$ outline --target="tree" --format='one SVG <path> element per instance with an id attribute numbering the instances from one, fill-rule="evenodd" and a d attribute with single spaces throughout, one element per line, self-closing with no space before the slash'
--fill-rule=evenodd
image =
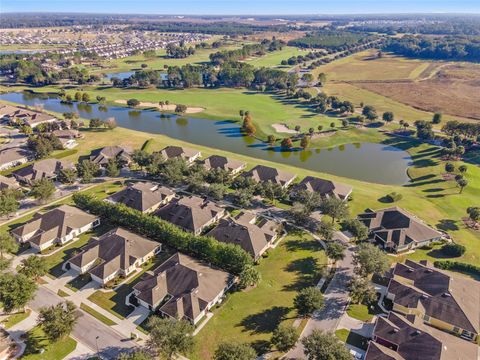
<path id="1" fill-rule="evenodd" d="M 162 358 L 169 359 L 173 359 L 178 353 L 188 353 L 193 348 L 194 340 L 191 335 L 194 330 L 193 326 L 188 322 L 184 320 L 177 320 L 170 318 L 162 318 L 154 316 L 148 320 L 147 327 L 150 333 L 147 342 L 147 347 L 154 353 Z"/>
<path id="2" fill-rule="evenodd" d="M 442 253 L 443 253 L 448 256 L 453 257 L 458 257 L 462 256 L 465 252 L 466 251 L 466 247 L 462 245 L 454 243 L 448 243 L 444 245 L 443 245 L 441 249 Z"/>
<path id="3" fill-rule="evenodd" d="M 348 204 L 344 201 L 338 198 L 334 197 L 327 198 L 323 198 L 321 202 L 319 207 L 322 213 L 327 215 L 332 218 L 332 223 L 334 223 L 336 219 L 341 219 L 348 216 Z"/>
<path id="4" fill-rule="evenodd" d="M 13 191 L 3 191 L 1 192 L 0 193 L 0 215 L 3 216 L 7 215 L 10 216 L 10 214 L 14 213 L 18 210 L 19 206 L 19 204 L 17 196 Z"/>
<path id="5" fill-rule="evenodd" d="M 479 219 L 480 221 L 480 207 L 471 207 L 467 208 L 467 213 L 472 221 L 476 223 Z"/>
<path id="6" fill-rule="evenodd" d="M 284 138 L 281 142 L 281 147 L 285 149 L 289 149 L 293 146 L 293 142 L 292 142 L 291 138 L 287 137 L 288 138 Z"/>
<path id="7" fill-rule="evenodd" d="M 273 331 L 271 342 L 278 350 L 282 352 L 286 352 L 294 347 L 299 337 L 298 331 L 294 327 L 282 324 Z"/>
<path id="8" fill-rule="evenodd" d="M 136 106 L 140 105 L 140 101 L 139 100 L 132 98 L 134 99 L 131 99 L 127 100 L 127 105 L 130 107 L 138 107 Z"/>
<path id="9" fill-rule="evenodd" d="M 78 174 L 81 178 L 82 183 L 90 183 L 94 177 L 98 175 L 100 171 L 100 166 L 92 161 L 88 159 L 84 160 L 83 160 L 77 164 L 77 170 Z"/>
<path id="10" fill-rule="evenodd" d="M 245 114 L 244 110 L 239 110 L 239 114 L 242 120 L 243 120 Z"/>
<path id="11" fill-rule="evenodd" d="M 252 265 L 247 265 L 241 273 L 239 277 L 239 285 L 241 288 L 245 288 L 250 286 L 254 286 L 258 284 L 261 280 L 261 276 L 257 269 Z"/>
<path id="12" fill-rule="evenodd" d="M 268 135 L 267 140 L 268 144 L 273 147 L 274 146 L 276 141 L 276 137 L 273 135 Z"/>
<path id="13" fill-rule="evenodd" d="M 356 304 L 362 304 L 369 305 L 375 302 L 377 299 L 375 288 L 371 285 L 369 279 L 364 277 L 358 276 L 354 276 L 349 283 L 350 296 L 353 303 Z"/>
<path id="14" fill-rule="evenodd" d="M 463 178 L 457 180 L 457 184 L 460 188 L 460 193 L 459 191 L 460 195 L 462 193 L 464 188 L 468 185 L 468 180 Z"/>
<path id="15" fill-rule="evenodd" d="M 324 302 L 323 295 L 318 287 L 312 286 L 314 287 L 308 287 L 301 290 L 297 294 L 294 299 L 294 305 L 299 315 L 299 316 L 306 317 L 311 316 L 315 311 L 323 308 Z"/>
<path id="16" fill-rule="evenodd" d="M 384 274 L 389 268 L 390 264 L 389 260 L 385 252 L 376 246 L 370 243 L 361 243 L 358 247 L 357 251 L 353 257 L 353 262 L 356 267 L 359 274 L 366 277 L 374 273 Z"/>
<path id="17" fill-rule="evenodd" d="M 320 124 L 317 128 L 317 129 L 320 133 L 323 129 L 323 126 L 321 125 Z"/>
<path id="18" fill-rule="evenodd" d="M 187 106 L 182 104 L 177 104 L 175 108 L 175 112 L 177 113 L 181 113 L 182 114 L 186 112 L 187 110 Z"/>
<path id="19" fill-rule="evenodd" d="M 47 274 L 49 268 L 47 263 L 44 257 L 36 256 L 37 255 L 32 255 L 27 258 L 21 261 L 23 266 L 19 272 L 23 274 L 30 278 L 37 279 Z"/>
<path id="20" fill-rule="evenodd" d="M 117 127 L 117 123 L 115 118 L 114 117 L 110 117 L 103 121 L 103 126 L 111 130 L 115 129 Z"/>
<path id="21" fill-rule="evenodd" d="M 61 169 L 60 172 L 58 176 L 58 180 L 63 183 L 66 184 L 70 184 L 74 183 L 77 177 L 77 174 L 76 169 L 66 168 L 65 169 Z"/>
<path id="22" fill-rule="evenodd" d="M 14 310 L 18 310 L 23 309 L 30 300 L 32 300 L 36 291 L 37 287 L 36 283 L 31 279 L 22 274 L 5 273 L 0 275 L 0 301 L 2 302 L 4 311 L 8 313 L 12 312 Z"/>
<path id="23" fill-rule="evenodd" d="M 455 167 L 454 164 L 450 163 L 446 163 L 445 166 L 445 171 L 449 173 L 451 173 L 455 171 Z"/>
<path id="24" fill-rule="evenodd" d="M 362 241 L 367 239 L 369 234 L 369 230 L 368 229 L 362 222 L 357 219 L 346 219 L 342 224 L 344 229 L 348 231 L 355 237 L 357 241 Z"/>
<path id="25" fill-rule="evenodd" d="M 68 336 L 73 329 L 78 319 L 77 308 L 73 302 L 66 300 L 68 301 L 40 309 L 38 323 L 50 341 L 55 342 Z"/>
<path id="26" fill-rule="evenodd" d="M 106 175 L 110 177 L 118 177 L 120 174 L 120 170 L 115 159 L 109 159 L 107 164 L 106 167 Z"/>
<path id="27" fill-rule="evenodd" d="M 312 211 L 309 207 L 302 203 L 297 201 L 295 201 L 292 206 L 288 211 L 289 215 L 297 225 L 302 226 L 306 224 L 309 220 Z"/>
<path id="28" fill-rule="evenodd" d="M 322 220 L 320 222 L 316 223 L 316 227 L 315 232 L 324 240 L 328 241 L 333 239 L 333 237 L 335 230 L 333 223 L 329 223 Z"/>
<path id="29" fill-rule="evenodd" d="M 89 124 L 89 128 L 98 128 L 102 126 L 103 126 L 103 122 L 98 118 L 91 118 Z"/>
<path id="30" fill-rule="evenodd" d="M 336 125 L 335 122 L 331 122 L 330 125 L 330 126 L 332 129 L 335 128 Z"/>
<path id="31" fill-rule="evenodd" d="M 391 122 L 394 120 L 394 113 L 389 111 L 390 112 L 384 112 L 382 116 L 383 121 L 390 123 Z"/>
<path id="32" fill-rule="evenodd" d="M 319 86 L 323 86 L 326 82 L 327 78 L 325 73 L 322 72 L 321 74 L 320 72 L 317 78 L 319 83 Z"/>
<path id="33" fill-rule="evenodd" d="M 460 165 L 458 168 L 458 169 L 462 174 L 466 173 L 468 168 L 467 167 L 466 165 Z"/>
<path id="34" fill-rule="evenodd" d="M 17 242 L 9 233 L 5 232 L 0 232 L 0 259 L 3 260 L 6 253 L 16 253 L 18 250 L 19 246 Z"/>
<path id="35" fill-rule="evenodd" d="M 341 243 L 336 241 L 334 242 L 328 242 L 327 245 L 326 251 L 327 257 L 335 261 L 343 260 L 345 256 L 345 251 L 346 247 Z"/>
<path id="36" fill-rule="evenodd" d="M 42 178 L 42 179 L 34 181 L 30 195 L 41 203 L 47 202 L 53 195 L 56 190 L 55 186 L 52 180 L 46 178 Z"/>
<path id="37" fill-rule="evenodd" d="M 134 151 L 132 155 L 132 159 L 142 170 L 151 163 L 151 159 L 149 153 L 143 150 L 138 149 Z"/>
<path id="38" fill-rule="evenodd" d="M 432 122 L 434 124 L 440 124 L 442 120 L 442 114 L 440 113 L 436 113 L 433 115 Z"/>
<path id="39" fill-rule="evenodd" d="M 351 360 L 352 356 L 342 342 L 332 333 L 324 333 L 318 330 L 314 330 L 311 334 L 303 338 L 301 341 L 304 347 L 304 354 L 308 360 Z"/>
<path id="40" fill-rule="evenodd" d="M 346 128 L 349 126 L 349 120 L 347 119 L 342 119 L 342 125 L 345 129 Z"/>
<path id="41" fill-rule="evenodd" d="M 83 93 L 82 96 L 82 101 L 88 103 L 90 101 L 90 97 L 88 93 Z"/>
<path id="42" fill-rule="evenodd" d="M 239 343 L 230 341 L 226 342 L 220 343 L 216 350 L 214 354 L 214 360 L 254 360 L 258 357 L 255 351 L 250 345 L 243 343 Z"/>
<path id="43" fill-rule="evenodd" d="M 296 125 L 294 128 L 294 129 L 296 132 L 300 132 L 301 128 L 301 126 L 300 125 Z"/>
<path id="44" fill-rule="evenodd" d="M 154 360 L 154 359 L 149 353 L 144 350 L 140 349 L 141 350 L 136 350 L 132 352 L 126 352 L 120 353 L 118 357 L 117 356 L 117 360 Z"/>
<path id="45" fill-rule="evenodd" d="M 366 117 L 367 119 L 371 121 L 374 120 L 378 117 L 375 107 L 374 107 L 370 105 L 365 105 L 362 110 L 362 115 Z"/>
<path id="46" fill-rule="evenodd" d="M 310 137 L 308 136 L 303 136 L 300 142 L 300 146 L 304 149 L 306 149 L 309 145 L 310 141 Z"/>
<path id="47" fill-rule="evenodd" d="M 249 189 L 237 189 L 232 195 L 233 200 L 234 204 L 235 204 L 240 207 L 247 207 L 251 206 L 253 198 L 253 192 Z"/>

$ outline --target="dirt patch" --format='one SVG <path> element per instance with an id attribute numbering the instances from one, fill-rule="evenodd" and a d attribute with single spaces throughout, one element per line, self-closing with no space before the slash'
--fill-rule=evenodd
<path id="1" fill-rule="evenodd" d="M 176 105 L 177 104 L 173 104 L 165 105 L 161 106 L 155 103 L 147 102 L 140 102 L 139 106 L 142 107 L 152 107 L 162 111 L 175 111 Z M 185 113 L 189 113 L 189 114 L 202 112 L 206 109 L 199 107 L 187 107 L 187 109 Z M 122 104 L 126 104 L 128 102 L 125 100 L 115 100 L 116 103 Z"/>
<path id="2" fill-rule="evenodd" d="M 411 82 L 394 81 L 360 82 L 352 82 L 357 86 L 362 88 L 393 99 L 418 109 L 433 112 L 442 112 L 447 114 L 480 120 L 479 104 L 480 100 L 480 65 L 474 64 L 452 64 L 443 67 L 429 79 L 423 81 Z"/>
<path id="3" fill-rule="evenodd" d="M 299 132 L 293 129 L 288 128 L 285 124 L 276 123 L 271 125 L 274 129 L 276 132 L 281 133 L 298 134 Z"/>

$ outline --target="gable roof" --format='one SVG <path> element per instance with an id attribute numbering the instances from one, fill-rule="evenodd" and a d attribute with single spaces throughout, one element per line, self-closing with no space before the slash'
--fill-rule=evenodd
<path id="1" fill-rule="evenodd" d="M 0 176 L 0 190 L 7 189 L 17 189 L 21 186 L 20 185 L 16 180 L 16 179 L 12 177 L 8 177 L 1 175 Z"/>
<path id="2" fill-rule="evenodd" d="M 358 219 L 368 227 L 370 231 L 374 233 L 386 243 L 394 244 L 397 246 L 402 246 L 414 242 L 420 242 L 440 237 L 442 234 L 419 220 L 415 216 L 396 206 L 376 211 L 366 212 L 358 216 Z"/>
<path id="3" fill-rule="evenodd" d="M 387 290 L 395 295 L 394 302 L 405 307 L 412 308 L 422 307 L 425 314 L 471 332 L 478 334 L 480 329 L 480 289 L 477 282 L 468 278 L 445 273 L 424 264 L 406 260 L 405 264 L 397 263 L 394 268 L 393 275 Z M 407 279 L 409 283 L 402 281 L 402 278 Z"/>
<path id="4" fill-rule="evenodd" d="M 242 174 L 242 176 L 254 178 L 253 179 L 258 182 L 263 182 L 270 181 L 279 184 L 283 186 L 294 179 L 297 176 L 294 174 L 263 165 L 257 165 L 252 169 Z"/>
<path id="5" fill-rule="evenodd" d="M 229 273 L 213 268 L 202 262 L 180 253 L 176 253 L 158 267 L 152 272 L 145 273 L 140 281 L 133 287 L 138 293 L 137 298 L 152 306 L 156 306 L 164 300 L 167 295 L 171 298 L 161 306 L 160 310 L 165 313 L 175 318 L 181 318 L 186 317 L 193 320 L 225 289 L 233 278 Z"/>
<path id="6" fill-rule="evenodd" d="M 333 197 L 341 199 L 346 199 L 351 192 L 352 192 L 352 188 L 344 184 L 335 182 L 332 181 L 311 176 L 306 176 L 303 180 L 294 187 L 293 191 L 297 192 L 303 190 L 319 193 L 320 196 L 325 197 Z"/>
<path id="7" fill-rule="evenodd" d="M 212 202 L 197 196 L 190 196 L 175 200 L 174 200 L 157 211 L 155 215 L 184 229 L 194 232 L 198 231 L 220 213 L 224 213 L 225 209 Z"/>
<path id="8" fill-rule="evenodd" d="M 32 153 L 26 149 L 18 147 L 10 147 L 12 148 L 7 148 L 0 150 L 0 165 L 8 164 L 9 163 L 13 162 L 26 160 L 33 155 L 32 154 Z"/>
<path id="9" fill-rule="evenodd" d="M 159 243 L 148 239 L 128 231 L 122 228 L 115 228 L 96 239 L 92 238 L 88 244 L 84 247 L 80 253 L 72 257 L 69 261 L 80 268 L 94 261 L 99 263 L 88 272 L 102 279 L 106 278 L 119 270 L 125 270 L 139 259 L 147 255 L 159 247 Z"/>
<path id="10" fill-rule="evenodd" d="M 29 181 L 33 181 L 38 180 L 45 178 L 52 178 L 58 175 L 59 172 L 63 169 L 74 168 L 74 164 L 70 162 L 71 161 L 54 159 L 44 159 L 17 170 L 13 172 L 14 176 L 21 178 L 21 180 Z"/>
<path id="11" fill-rule="evenodd" d="M 178 157 L 180 157 L 185 160 L 188 160 L 197 156 L 199 156 L 200 152 L 194 149 L 189 148 L 185 147 L 173 146 L 168 146 L 158 152 L 164 157 L 162 158 L 166 159 L 166 160 Z"/>
<path id="12" fill-rule="evenodd" d="M 207 170 L 214 169 L 222 169 L 228 171 L 234 171 L 242 168 L 246 166 L 246 163 L 244 162 L 217 155 L 211 155 L 202 162 Z"/>
<path id="13" fill-rule="evenodd" d="M 120 146 L 114 145 L 116 146 L 108 146 L 92 151 L 90 158 L 91 161 L 100 165 L 106 165 L 110 159 L 122 160 L 128 163 L 132 160 L 130 155 L 131 151 L 128 147 Z"/>
<path id="14" fill-rule="evenodd" d="M 207 236 L 211 236 L 219 241 L 238 245 L 253 256 L 255 260 L 260 256 L 265 248 L 276 235 L 278 224 L 273 221 L 263 218 L 260 221 L 256 222 L 257 219 L 255 215 L 249 216 L 250 214 L 243 213 L 234 218 L 222 219 L 216 227 L 207 233 Z"/>
<path id="15" fill-rule="evenodd" d="M 33 232 L 36 232 L 28 241 L 37 245 L 41 245 L 50 241 L 64 237 L 74 230 L 79 229 L 93 222 L 98 219 L 96 216 L 89 214 L 75 207 L 67 205 L 63 205 L 44 214 L 36 214 L 33 218 L 23 225 L 12 230 L 12 234 L 22 237 Z"/>
<path id="16" fill-rule="evenodd" d="M 138 183 L 131 184 L 122 190 L 109 196 L 106 200 L 116 203 L 122 203 L 130 207 L 143 212 L 163 202 L 166 198 L 174 196 L 175 194 L 171 189 L 149 182 L 136 182 Z"/>

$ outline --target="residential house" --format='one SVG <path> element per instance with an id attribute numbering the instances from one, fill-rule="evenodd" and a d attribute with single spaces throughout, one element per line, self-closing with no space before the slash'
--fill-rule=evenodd
<path id="1" fill-rule="evenodd" d="M 132 151 L 129 148 L 121 146 L 106 146 L 106 147 L 93 151 L 90 157 L 90 160 L 99 165 L 103 167 L 107 165 L 110 160 L 114 160 L 126 165 L 128 165 L 131 161 L 131 155 Z"/>
<path id="2" fill-rule="evenodd" d="M 442 234 L 427 225 L 413 215 L 398 207 L 392 207 L 376 211 L 368 210 L 364 213 L 359 215 L 358 219 L 368 227 L 371 237 L 389 251 L 398 252 L 406 251 L 427 245 L 442 238 Z"/>
<path id="3" fill-rule="evenodd" d="M 477 341 L 480 328 L 480 287 L 476 281 L 463 276 L 459 276 L 444 272 L 434 268 L 425 261 L 417 263 L 407 259 L 405 264 L 396 263 L 391 274 L 386 297 L 393 302 L 393 310 L 407 316 L 419 317 L 427 324 L 462 337 L 473 342 Z"/>
<path id="4" fill-rule="evenodd" d="M 169 203 L 155 212 L 155 215 L 177 226 L 186 231 L 192 232 L 198 235 L 207 227 L 216 222 L 225 215 L 225 209 L 219 206 L 215 203 L 196 196 L 190 196 L 174 200 Z"/>
<path id="5" fill-rule="evenodd" d="M 159 151 L 159 152 L 165 160 L 176 158 L 181 158 L 191 165 L 194 161 L 201 156 L 201 152 L 196 150 L 184 147 L 174 146 L 168 146 L 163 149 Z"/>
<path id="6" fill-rule="evenodd" d="M 18 166 L 27 162 L 31 159 L 32 153 L 26 149 L 19 147 L 13 147 L 0 150 L 0 171 L 2 171 L 13 167 Z"/>
<path id="7" fill-rule="evenodd" d="M 15 170 L 12 174 L 19 182 L 24 183 L 31 185 L 35 181 L 45 178 L 55 180 L 59 174 L 61 170 L 68 169 L 74 169 L 74 164 L 69 161 L 56 159 L 44 159 L 17 170 Z"/>
<path id="8" fill-rule="evenodd" d="M 153 311 L 158 310 L 162 315 L 178 319 L 185 319 L 196 325 L 214 305 L 221 301 L 224 295 L 235 282 L 235 278 L 228 273 L 214 268 L 205 263 L 201 262 L 181 253 L 176 253 L 153 271 L 146 272 L 138 283 L 134 285 L 132 293 L 127 296 L 127 304 L 138 305 Z"/>
<path id="9" fill-rule="evenodd" d="M 252 169 L 242 174 L 242 176 L 249 177 L 253 179 L 257 182 L 265 182 L 269 181 L 280 185 L 284 188 L 287 188 L 292 182 L 295 179 L 296 175 L 285 171 L 278 170 L 278 169 L 262 165 L 257 165 Z"/>
<path id="10" fill-rule="evenodd" d="M 217 155 L 211 155 L 202 162 L 207 170 L 217 169 L 221 169 L 227 171 L 233 175 L 237 174 L 241 171 L 245 169 L 246 163 L 244 162 Z"/>
<path id="11" fill-rule="evenodd" d="M 303 180 L 294 186 L 291 193 L 291 196 L 301 191 L 306 191 L 319 194 L 323 198 L 335 198 L 343 200 L 347 200 L 352 191 L 352 188 L 344 184 L 332 181 L 311 176 L 306 176 Z"/>
<path id="12" fill-rule="evenodd" d="M 100 221 L 98 217 L 87 213 L 75 207 L 67 205 L 63 205 L 43 214 L 38 213 L 29 221 L 11 231 L 12 235 L 21 243 L 29 242 L 34 249 L 41 251 L 55 244 L 65 244 L 81 234 L 86 232 L 99 225 Z"/>
<path id="13" fill-rule="evenodd" d="M 69 129 L 65 130 L 56 130 L 51 133 L 58 138 L 62 145 L 64 149 L 71 149 L 77 146 L 78 144 L 76 140 L 82 137 L 81 133 L 77 130 L 73 129 Z"/>
<path id="14" fill-rule="evenodd" d="M 14 122 L 34 128 L 40 124 L 47 123 L 55 122 L 58 120 L 53 116 L 42 112 L 25 109 L 8 105 L 0 105 L 0 118 L 6 120 L 10 122 Z"/>
<path id="15" fill-rule="evenodd" d="M 161 250 L 161 244 L 136 234 L 130 232 L 122 228 L 116 228 L 99 237 L 90 239 L 89 243 L 79 253 L 75 255 L 66 262 L 64 266 L 65 269 L 73 269 L 81 274 L 89 273 L 94 281 L 102 285 L 105 285 L 119 275 L 127 277 Z"/>
<path id="16" fill-rule="evenodd" d="M 265 218 L 260 218 L 251 213 L 242 212 L 233 218 L 221 219 L 218 225 L 213 229 L 207 233 L 207 236 L 211 236 L 221 242 L 230 243 L 238 245 L 251 255 L 255 260 L 259 259 L 262 255 L 273 243 L 278 236 L 279 224 Z"/>
<path id="17" fill-rule="evenodd" d="M 471 343 L 467 343 L 459 338 L 422 323 L 421 319 L 409 317 L 405 317 L 390 311 L 388 318 L 378 317 L 375 326 L 373 333 L 373 339 L 369 344 L 364 360 L 410 360 L 414 359 L 429 360 L 477 360 L 478 345 Z"/>
<path id="18" fill-rule="evenodd" d="M 10 190 L 15 190 L 20 188 L 20 184 L 17 182 L 15 178 L 11 177 L 6 177 L 2 175 L 0 175 L 0 191 L 9 189 Z"/>
<path id="19" fill-rule="evenodd" d="M 130 184 L 125 188 L 105 199 L 112 203 L 121 203 L 139 211 L 146 213 L 153 212 L 161 206 L 165 205 L 175 197 L 175 193 L 169 188 L 149 182 L 139 182 Z"/>

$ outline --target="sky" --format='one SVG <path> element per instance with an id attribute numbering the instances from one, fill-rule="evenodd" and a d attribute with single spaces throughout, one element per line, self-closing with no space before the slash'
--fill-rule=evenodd
<path id="1" fill-rule="evenodd" d="M 480 13 L 480 0 L 139 0 L 135 1 L 129 0 L 0 0 L 0 13 L 5 12 L 76 12 L 99 13 L 159 14 L 198 15 L 216 15 L 220 14 L 229 15 L 255 15 L 270 14 L 274 15 L 319 14 L 414 13 L 440 13 L 445 12 L 468 13 Z"/>

